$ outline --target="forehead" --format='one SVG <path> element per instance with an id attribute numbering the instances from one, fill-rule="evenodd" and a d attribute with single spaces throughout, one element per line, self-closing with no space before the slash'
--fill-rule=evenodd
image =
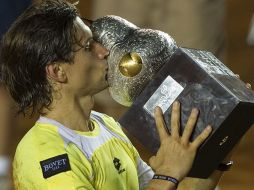
<path id="1" fill-rule="evenodd" d="M 75 20 L 77 24 L 81 30 L 81 31 L 85 33 L 86 38 L 91 38 L 92 37 L 92 33 L 89 27 L 83 22 L 81 18 L 77 16 Z"/>

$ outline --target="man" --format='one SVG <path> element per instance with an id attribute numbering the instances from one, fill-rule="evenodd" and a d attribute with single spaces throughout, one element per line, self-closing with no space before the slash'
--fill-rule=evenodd
<path id="1" fill-rule="evenodd" d="M 74 6 L 62 0 L 48 1 L 39 4 L 35 4 L 28 8 L 15 22 L 3 38 L 1 54 L 3 79 L 13 99 L 17 102 L 20 112 L 28 114 L 30 109 L 34 113 L 40 112 L 41 116 L 34 126 L 24 137 L 17 148 L 14 161 L 14 181 L 16 189 L 44 189 L 65 190 L 80 189 L 108 189 L 115 190 L 124 189 L 169 190 L 177 188 L 178 182 L 182 181 L 190 169 L 196 154 L 197 149 L 209 135 L 212 127 L 208 126 L 193 142 L 188 142 L 197 118 L 198 110 L 193 108 L 182 136 L 179 132 L 180 102 L 175 102 L 173 106 L 171 121 L 172 130 L 170 136 L 165 129 L 161 109 L 156 107 L 155 118 L 161 142 L 161 146 L 156 156 L 151 157 L 150 164 L 153 170 L 143 162 L 136 150 L 122 131 L 118 123 L 105 114 L 91 111 L 94 104 L 93 95 L 108 87 L 107 80 L 107 66 L 106 61 L 109 51 L 100 44 L 93 40 L 91 30 L 80 18 Z M 198 189 L 213 189 L 221 175 L 217 173 L 207 180 L 191 180 L 187 183 Z M 187 189 L 180 184 L 179 189 Z"/>

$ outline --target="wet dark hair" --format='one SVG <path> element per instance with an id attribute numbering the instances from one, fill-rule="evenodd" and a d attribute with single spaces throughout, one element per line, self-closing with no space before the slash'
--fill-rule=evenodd
<path id="1" fill-rule="evenodd" d="M 46 0 L 39 4 L 32 4 L 13 24 L 4 36 L 1 45 L 1 69 L 2 79 L 14 100 L 16 101 L 19 107 L 19 112 L 26 114 L 28 110 L 41 113 L 42 109 L 45 108 L 49 109 L 50 105 L 52 102 L 52 88 L 47 79 L 46 70 L 46 65 L 59 62 L 73 63 L 75 47 L 80 40 L 77 36 L 78 31 L 74 22 L 78 14 L 77 9 L 71 4 L 63 0 Z"/>

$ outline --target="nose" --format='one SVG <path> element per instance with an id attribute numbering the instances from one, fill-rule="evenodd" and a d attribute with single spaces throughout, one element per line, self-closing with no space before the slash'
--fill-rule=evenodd
<path id="1" fill-rule="evenodd" d="M 106 59 L 109 54 L 109 50 L 108 50 L 101 44 L 97 42 L 95 42 L 94 51 L 95 55 L 100 59 Z"/>

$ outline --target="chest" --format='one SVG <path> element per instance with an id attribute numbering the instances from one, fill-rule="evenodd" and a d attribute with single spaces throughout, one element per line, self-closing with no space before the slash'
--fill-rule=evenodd
<path id="1" fill-rule="evenodd" d="M 138 183 L 137 168 L 135 158 L 133 154 L 129 149 L 128 146 L 121 143 L 116 140 L 111 140 L 105 144 L 95 151 L 92 157 L 91 163 L 94 171 L 94 182 L 96 189 L 125 189 L 131 189 L 133 190 L 138 189 Z"/>

